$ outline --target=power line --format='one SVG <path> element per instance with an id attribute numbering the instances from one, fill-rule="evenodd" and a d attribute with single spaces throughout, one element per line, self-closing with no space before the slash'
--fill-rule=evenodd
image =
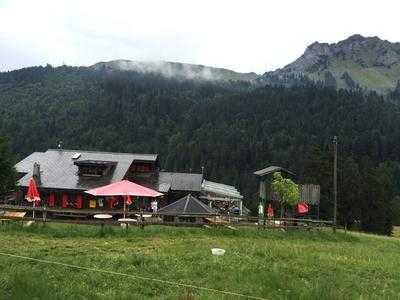
<path id="1" fill-rule="evenodd" d="M 137 279 L 151 281 L 180 287 L 189 288 L 210 292 L 217 293 L 244 298 L 250 299 L 263 300 L 268 300 L 260 297 L 242 294 L 228 291 L 220 290 L 204 287 L 170 281 L 160 279 L 141 276 L 112 271 L 80 266 L 68 264 L 60 262 L 34 258 L 12 254 L 0 252 L 0 255 L 10 257 L 16 258 L 33 261 L 41 263 L 57 265 L 72 268 L 88 271 L 90 271 L 109 274 L 129 277 Z"/>

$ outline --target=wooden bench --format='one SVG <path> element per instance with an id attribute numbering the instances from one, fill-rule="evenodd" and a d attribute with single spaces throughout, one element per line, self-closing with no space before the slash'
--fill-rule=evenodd
<path id="1" fill-rule="evenodd" d="M 9 219 L 21 219 L 25 217 L 26 213 L 26 212 L 22 211 L 24 212 L 8 211 L 4 213 L 3 216 Z"/>
<path id="2" fill-rule="evenodd" d="M 7 211 L 1 216 L 4 217 L 0 219 L 0 222 L 2 225 L 7 223 L 13 220 L 21 220 L 25 217 L 26 213 L 27 212 L 19 212 L 11 211 Z"/>

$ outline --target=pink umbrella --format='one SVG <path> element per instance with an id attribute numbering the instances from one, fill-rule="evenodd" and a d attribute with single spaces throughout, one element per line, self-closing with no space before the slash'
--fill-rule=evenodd
<path id="1" fill-rule="evenodd" d="M 40 201 L 41 200 L 40 197 L 37 187 L 36 183 L 33 177 L 29 180 L 28 190 L 25 199 L 29 202 L 33 202 L 33 207 L 35 207 L 35 203 Z M 33 218 L 35 218 L 35 212 L 33 209 Z"/>
<path id="2" fill-rule="evenodd" d="M 124 196 L 125 200 L 124 201 L 124 217 L 125 219 L 126 203 L 127 199 L 130 199 L 130 196 L 143 197 L 149 197 L 153 198 L 158 197 L 163 195 L 163 194 L 151 189 L 126 180 L 121 181 L 117 182 L 104 186 L 86 191 L 86 193 L 96 196 Z"/>

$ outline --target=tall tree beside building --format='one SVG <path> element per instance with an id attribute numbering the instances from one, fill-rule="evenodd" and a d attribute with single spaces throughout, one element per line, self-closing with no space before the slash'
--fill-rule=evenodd
<path id="1" fill-rule="evenodd" d="M 279 202 L 281 203 L 281 217 L 283 217 L 285 212 L 287 208 L 296 206 L 295 205 L 299 202 L 300 198 L 299 189 L 298 185 L 288 178 L 283 178 L 280 172 L 275 172 L 273 175 L 273 180 L 271 186 L 273 192 L 277 194 Z"/>
<path id="2" fill-rule="evenodd" d="M 0 199 L 12 191 L 15 185 L 17 176 L 16 177 L 16 172 L 14 166 L 15 162 L 14 158 L 6 141 L 6 140 L 0 137 Z"/>
<path id="3" fill-rule="evenodd" d="M 391 235 L 393 228 L 393 202 L 395 198 L 392 182 L 393 182 L 393 165 L 389 163 L 381 163 L 378 167 L 372 168 L 369 166 L 369 162 L 365 161 L 362 167 L 366 166 L 365 170 L 364 183 L 365 186 L 361 189 L 362 193 L 361 216 L 361 227 L 364 231 L 382 234 Z"/>

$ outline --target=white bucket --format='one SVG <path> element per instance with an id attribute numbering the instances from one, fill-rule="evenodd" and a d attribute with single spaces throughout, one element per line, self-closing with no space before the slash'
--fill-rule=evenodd
<path id="1" fill-rule="evenodd" d="M 31 221 L 24 222 L 23 225 L 24 227 L 28 227 L 32 226 L 35 222 L 31 220 Z"/>
<path id="2" fill-rule="evenodd" d="M 226 251 L 224 249 L 218 248 L 212 248 L 211 250 L 212 254 L 216 256 L 220 256 L 224 255 Z"/>

